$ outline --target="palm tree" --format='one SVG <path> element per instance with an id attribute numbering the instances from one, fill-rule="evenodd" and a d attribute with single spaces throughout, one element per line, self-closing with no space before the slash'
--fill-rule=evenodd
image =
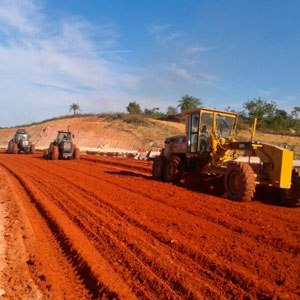
<path id="1" fill-rule="evenodd" d="M 73 111 L 73 114 L 75 114 L 79 111 L 81 110 L 81 109 L 78 103 L 72 103 L 70 106 L 69 111 Z"/>
<path id="2" fill-rule="evenodd" d="M 177 107 L 181 109 L 180 110 L 182 113 L 190 109 L 193 109 L 201 107 L 203 103 L 201 99 L 191 96 L 190 97 L 187 93 L 186 95 L 182 96 L 180 100 L 178 100 L 179 103 Z"/>

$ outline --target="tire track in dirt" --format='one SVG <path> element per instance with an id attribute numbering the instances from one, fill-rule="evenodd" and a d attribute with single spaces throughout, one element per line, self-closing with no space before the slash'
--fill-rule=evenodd
<path id="1" fill-rule="evenodd" d="M 108 260 L 112 257 L 114 257 L 114 260 L 108 262 L 112 263 L 120 259 L 128 266 L 141 263 L 141 260 L 134 261 L 134 258 L 129 259 L 125 259 L 126 254 L 122 253 L 124 252 L 122 245 L 127 244 L 125 237 L 121 236 L 120 237 L 113 235 L 117 233 L 107 226 L 102 225 L 101 230 L 102 238 L 99 238 L 97 233 L 93 231 L 93 227 L 94 228 L 98 229 L 99 227 L 96 221 L 90 221 L 86 224 L 83 220 L 85 214 L 82 210 L 86 209 L 86 206 L 82 206 L 80 203 L 76 203 L 77 209 L 72 208 L 68 204 L 68 208 L 64 207 L 61 203 L 56 203 L 76 225 L 92 240 L 96 243 L 95 248 L 100 252 L 106 256 Z M 168 288 L 164 286 L 159 287 L 159 281 L 155 278 L 150 278 L 152 279 L 145 278 L 144 273 L 139 272 L 136 277 L 135 272 L 143 267 L 138 265 L 131 269 L 127 268 L 127 271 L 131 271 L 132 278 L 138 277 L 139 280 L 144 282 L 147 281 L 151 284 L 156 281 L 156 292 L 162 292 Z M 133 289 L 139 297 L 147 298 L 146 293 L 143 289 L 139 288 L 134 289 L 132 285 Z M 60 193 L 61 198 L 64 202 L 69 198 L 70 194 Z M 182 296 L 188 296 L 188 291 L 186 291 L 182 285 L 179 289 L 183 291 L 179 294 Z M 98 219 L 96 215 L 90 212 L 86 215 L 93 219 Z M 54 201 L 55 198 L 54 193 L 47 193 Z M 71 197 L 71 200 L 75 202 L 75 198 Z M 113 251 L 110 249 L 117 249 L 117 251 Z M 49 188 L 47 185 L 43 187 Z M 52 191 L 56 189 L 52 187 Z M 80 219 L 76 216 L 80 215 Z M 173 295 L 172 298 L 176 296 L 177 295 Z M 106 227 L 104 231 L 103 227 Z M 115 241 L 117 237 L 118 241 Z M 104 244 L 107 247 L 103 247 Z M 148 272 L 151 273 L 150 269 Z M 40 183 L 41 187 L 43 185 Z M 133 244 L 129 244 L 133 246 Z"/>
<path id="2" fill-rule="evenodd" d="M 176 285 L 176 289 L 178 289 L 180 286 L 176 280 L 175 279 L 173 285 L 177 284 Z M 165 240 L 164 240 L 161 242 L 168 244 L 169 242 Z M 215 294 L 213 298 L 220 298 L 220 296 L 216 297 L 218 296 L 216 295 Z M 184 289 L 182 286 L 180 289 L 184 290 Z M 211 278 L 212 276 L 212 274 L 208 274 L 210 275 Z M 183 295 L 180 296 L 187 296 L 183 294 Z M 161 235 L 159 238 L 161 239 Z M 208 294 L 212 294 L 211 292 Z M 154 236 L 156 235 L 155 233 Z M 163 298 L 165 298 L 164 296 Z M 152 267 L 153 269 L 153 266 Z M 215 282 L 215 279 L 214 280 Z"/>
<path id="3" fill-rule="evenodd" d="M 277 281 L 280 282 L 280 280 Z"/>
<path id="4" fill-rule="evenodd" d="M 142 261 L 146 264 L 152 266 L 152 272 L 155 271 L 159 276 L 163 276 L 165 281 L 168 281 L 174 290 L 179 294 L 181 298 L 185 298 L 187 299 L 191 298 L 195 298 L 191 293 L 184 288 L 176 278 L 172 278 L 169 273 L 160 274 L 161 272 L 157 272 L 162 268 L 159 266 L 155 267 L 155 264 L 145 255 L 143 253 L 135 244 L 129 243 L 131 250 L 135 250 L 135 257 L 138 253 L 138 256 L 143 258 Z M 159 290 L 157 284 L 155 284 L 156 298 L 166 299 L 169 296 L 165 294 L 163 289 Z M 107 252 L 109 248 L 116 248 L 116 245 L 112 245 L 111 242 L 112 236 L 109 236 L 106 240 L 110 241 L 108 249 L 99 249 Z M 96 235 L 85 228 L 86 233 L 92 238 L 97 241 Z M 143 274 L 139 272 L 139 280 L 147 280 Z M 79 223 L 81 228 L 85 227 L 84 226 L 81 221 L 76 220 L 78 224 Z M 118 253 L 112 254 L 110 253 L 111 257 L 118 256 Z M 130 260 L 125 263 L 128 265 L 132 264 L 132 258 L 130 262 Z M 147 296 L 145 294 L 141 295 L 140 291 L 138 294 L 139 297 L 143 296 L 143 297 Z M 74 214 L 79 213 L 82 218 L 82 214 L 80 210 Z M 152 285 L 155 280 L 148 280 Z M 221 296 L 214 295 L 214 298 L 220 298 Z M 125 238 L 121 236 L 118 241 L 120 241 Z M 75 201 L 75 196 L 72 200 L 72 202 Z M 77 190 L 76 195 L 80 194 Z M 69 195 L 64 200 L 64 201 L 68 199 Z M 151 270 L 148 270 L 148 273 L 151 273 Z M 212 294 L 212 290 L 208 293 Z M 22 167 L 18 172 L 21 172 Z M 136 268 L 135 273 L 138 269 L 140 268 Z M 67 210 L 64 208 L 62 209 L 65 211 Z M 31 177 L 28 175 L 27 173 L 27 177 Z M 34 175 L 33 178 L 37 178 Z M 41 182 L 39 179 L 39 185 Z M 79 206 L 79 203 L 75 204 Z M 59 208 L 62 208 L 61 204 Z M 70 216 L 69 212 L 67 216 Z M 83 209 L 85 207 L 80 207 Z M 110 215 L 112 212 L 110 210 Z M 102 240 L 101 242 L 106 242 Z M 174 295 L 172 298 L 176 297 Z M 207 282 L 205 285 L 207 286 Z M 88 203 L 85 204 L 88 205 Z M 159 255 L 159 253 L 156 254 Z M 53 186 L 52 189 L 53 191 Z M 110 224 L 111 226 L 111 221 Z"/>
<path id="5" fill-rule="evenodd" d="M 104 165 L 113 166 L 127 169 L 137 171 L 151 174 L 152 168 L 152 162 L 146 161 L 139 161 L 132 159 L 110 157 L 108 157 L 102 156 L 104 157 L 90 156 L 82 156 L 81 160 L 83 161 L 90 162 L 95 164 L 99 164 Z"/>
<path id="6" fill-rule="evenodd" d="M 279 279 L 278 281 L 280 281 Z M 250 251 L 250 253 L 251 253 L 251 252 Z"/>
<path id="7" fill-rule="evenodd" d="M 108 251 L 104 258 L 113 265 L 112 257 L 119 251 L 121 255 L 120 262 L 132 270 L 126 274 L 119 265 L 113 269 L 130 286 L 130 278 L 139 279 L 133 275 L 134 271 L 147 286 L 144 290 L 135 282 L 135 294 L 142 297 L 142 292 L 146 295 L 158 295 L 150 289 L 154 278 L 161 281 L 160 290 L 164 292 L 164 296 L 184 298 L 198 298 L 203 297 L 207 299 L 226 298 L 260 298 L 282 293 L 290 293 L 291 297 L 296 294 L 297 284 L 292 278 L 287 278 L 288 273 L 296 274 L 300 269 L 295 266 L 299 260 L 299 255 L 280 251 L 281 246 L 285 244 L 295 246 L 295 235 L 291 228 L 298 229 L 299 222 L 289 227 L 291 239 L 284 239 L 277 249 L 272 249 L 272 244 L 262 244 L 250 236 L 257 231 L 257 226 L 251 223 L 247 213 L 255 217 L 255 212 L 263 213 L 269 210 L 263 205 L 246 206 L 188 191 L 172 185 L 151 181 L 144 177 L 128 176 L 121 172 L 111 172 L 109 167 L 97 166 L 75 161 L 57 162 L 45 161 L 31 157 L 6 157 L 6 164 L 29 182 L 30 189 L 39 190 L 38 196 L 43 191 L 44 204 L 51 201 L 61 213 L 65 209 L 65 216 L 72 220 L 94 247 L 104 242 L 108 245 L 106 249 L 115 247 L 115 251 L 98 248 L 98 252 Z M 292 221 L 298 219 L 295 211 L 282 208 L 277 208 L 284 221 L 289 214 Z M 273 258 L 284 272 L 270 268 L 261 260 L 264 254 L 268 264 Z M 239 218 L 239 212 L 252 230 L 245 232 Z M 268 229 L 265 234 L 265 242 L 274 237 L 274 233 Z M 273 215 L 267 219 L 262 219 L 261 224 L 272 222 L 276 219 Z M 242 230 L 234 232 L 236 222 L 240 222 L 238 225 Z M 227 222 L 229 226 L 220 226 L 219 222 Z M 207 214 L 213 218 L 214 222 L 207 220 Z M 97 230 L 105 232 L 102 237 Z M 294 266 L 289 265 L 294 258 Z M 196 203 L 190 203 L 191 197 Z M 158 288 L 154 283 L 152 289 Z M 99 222 L 105 228 L 99 227 Z M 177 283 L 172 286 L 171 281 Z M 282 264 L 285 258 L 286 265 Z M 280 254 L 284 259 L 279 259 Z M 160 255 L 161 259 L 156 258 Z"/>
<path id="8" fill-rule="evenodd" d="M 201 203 L 202 208 L 200 212 L 193 210 L 171 203 L 167 203 L 151 195 L 151 190 L 143 188 L 139 190 L 137 188 L 133 189 L 121 183 L 114 183 L 114 185 L 131 192 L 142 195 L 146 198 L 165 204 L 175 209 L 183 209 L 187 213 L 204 219 L 209 222 L 222 226 L 239 234 L 243 233 L 243 234 L 252 239 L 261 243 L 264 243 L 272 247 L 276 250 L 285 251 L 295 255 L 299 254 L 300 250 L 300 245 L 285 243 L 279 235 L 278 231 L 276 231 L 276 236 L 271 239 L 266 239 L 265 235 L 258 230 L 264 226 L 256 221 L 246 218 L 244 214 L 237 213 L 230 211 L 226 213 L 227 217 L 231 217 L 230 223 L 216 216 L 209 205 L 206 206 L 204 212 L 204 203 Z M 290 227 L 294 231 L 295 239 L 300 239 L 300 228 L 295 225 L 286 224 L 286 218 L 280 218 L 275 215 L 275 218 L 282 221 L 282 225 Z M 89 176 L 105 182 L 111 185 L 111 181 L 103 179 L 99 176 L 91 175 L 91 174 L 80 169 L 79 171 L 86 176 Z M 249 223 L 254 230 L 250 230 L 245 226 L 245 222 Z M 76 170 L 69 166 L 63 166 L 67 169 L 74 171 Z M 274 215 L 269 214 L 270 217 L 274 217 Z M 127 169 L 127 164 L 123 164 Z M 120 171 L 120 175 L 125 174 Z"/>
<path id="9" fill-rule="evenodd" d="M 77 251 L 69 235 L 64 232 L 63 228 L 67 228 L 67 226 L 60 227 L 60 225 L 57 221 L 55 217 L 48 211 L 47 206 L 42 200 L 39 191 L 35 186 L 31 185 L 30 181 L 17 173 L 19 172 L 14 173 L 9 167 L 1 162 L 1 163 L 22 186 L 26 192 L 30 200 L 35 206 L 47 224 L 57 242 L 60 245 L 62 252 L 69 262 L 73 267 L 77 277 L 80 279 L 87 289 L 88 293 L 87 298 L 91 298 L 88 295 L 89 293 L 93 299 L 127 299 L 130 292 L 124 285 L 120 284 L 120 280 L 111 274 L 109 273 L 110 269 L 100 264 L 104 261 L 96 257 L 94 261 L 100 260 L 95 264 L 98 268 L 100 266 L 107 272 L 105 275 L 109 274 L 112 278 L 110 280 L 111 288 L 116 287 L 116 284 L 111 284 L 114 282 L 118 282 L 120 290 L 117 294 L 104 285 L 99 279 L 97 272 L 95 272 L 95 267 L 91 268 L 90 265 L 93 265 L 93 261 L 88 264 L 83 257 L 82 248 L 78 247 L 79 251 Z M 59 299 L 79 299 L 70 294 L 68 295 L 60 295 Z M 91 248 L 84 245 L 88 250 L 84 252 L 90 252 Z M 79 239 L 80 239 L 78 232 L 74 235 Z M 17 170 L 21 173 L 21 169 Z M 60 273 L 60 270 L 56 271 Z M 131 298 L 134 298 L 132 294 Z"/>
<path id="10" fill-rule="evenodd" d="M 60 247 L 56 244 L 54 236 L 50 232 L 49 227 L 44 224 L 34 205 L 30 196 L 24 189 L 22 184 L 17 177 L 5 168 L 1 168 L 2 172 L 5 176 L 8 182 L 8 188 L 13 190 L 6 199 L 10 212 L 8 219 L 10 224 L 8 228 L 9 231 L 8 240 L 12 242 L 7 252 L 9 256 L 8 267 L 3 276 L 6 281 L 6 291 L 5 298 L 10 299 L 71 299 L 91 299 L 88 293 L 85 289 L 65 258 L 61 256 Z M 41 290 L 37 291 L 36 285 Z M 31 272 L 31 276 L 27 274 Z"/>

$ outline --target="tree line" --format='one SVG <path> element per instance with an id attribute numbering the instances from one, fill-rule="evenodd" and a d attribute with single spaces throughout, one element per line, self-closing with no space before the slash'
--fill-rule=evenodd
<path id="1" fill-rule="evenodd" d="M 260 98 L 254 98 L 254 99 L 245 101 L 242 106 L 244 108 L 240 111 L 236 111 L 229 106 L 224 110 L 227 111 L 237 113 L 239 117 L 239 122 L 242 126 L 244 125 L 249 126 L 252 122 L 253 118 L 258 117 L 258 129 L 264 130 L 272 132 L 277 131 L 287 132 L 300 134 L 300 106 L 295 106 L 290 113 L 278 107 L 276 101 L 267 101 Z M 126 108 L 129 114 L 142 114 L 148 117 L 165 118 L 171 118 L 180 115 L 186 111 L 192 109 L 203 107 L 203 101 L 199 98 L 186 94 L 177 101 L 177 106 L 169 106 L 165 113 L 160 111 L 159 107 L 141 109 L 141 106 L 136 101 L 130 102 Z"/>
<path id="2" fill-rule="evenodd" d="M 201 99 L 187 94 L 183 96 L 182 96 L 180 100 L 178 100 L 178 105 L 176 106 L 170 106 L 168 107 L 166 112 L 165 113 L 161 112 L 159 107 L 155 107 L 150 109 L 146 108 L 142 111 L 140 104 L 139 104 L 135 101 L 129 103 L 129 104 L 126 108 L 128 113 L 131 114 L 143 114 L 151 117 L 167 115 L 177 115 L 186 111 L 190 109 L 198 108 L 203 106 L 203 103 Z"/>
<path id="3" fill-rule="evenodd" d="M 251 125 L 253 118 L 258 117 L 258 129 L 259 129 L 271 132 L 294 133 L 300 134 L 300 106 L 296 106 L 289 112 L 278 107 L 276 101 L 267 101 L 260 98 L 253 98 L 255 99 L 245 101 L 242 106 L 244 108 L 240 111 L 237 111 L 228 106 L 225 111 L 237 113 L 239 117 L 239 123 L 241 127 Z M 203 101 L 199 98 L 186 94 L 179 99 L 176 106 L 169 106 L 165 112 L 162 112 L 159 107 L 149 108 L 142 109 L 139 103 L 135 101 L 130 102 L 126 108 L 129 114 L 142 115 L 146 117 L 174 120 L 179 120 L 184 112 L 188 110 L 203 107 Z M 70 106 L 70 110 L 76 115 L 81 109 L 78 103 L 72 103 Z"/>
<path id="4" fill-rule="evenodd" d="M 296 133 L 300 134 L 300 106 L 294 106 L 290 113 L 285 110 L 278 107 L 276 101 L 267 101 L 260 98 L 254 98 L 243 103 L 243 111 L 237 112 L 241 121 L 242 122 L 250 124 L 255 117 L 259 118 L 258 119 L 258 129 L 268 130 L 272 132 L 277 131 L 282 131 L 280 132 L 288 131 L 291 133 Z"/>

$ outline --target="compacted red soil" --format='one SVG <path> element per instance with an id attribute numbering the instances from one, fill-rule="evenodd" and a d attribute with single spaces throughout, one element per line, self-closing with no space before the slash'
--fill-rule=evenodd
<path id="1" fill-rule="evenodd" d="M 14 262 L 9 251 L 10 258 L 2 279 L 9 299 L 24 299 L 23 295 L 30 295 L 31 299 L 241 299 L 300 299 L 300 210 L 276 206 L 256 201 L 249 203 L 238 203 L 180 186 L 154 181 L 150 177 L 151 163 L 124 159 L 85 156 L 79 161 L 50 161 L 42 159 L 40 155 L 11 155 L 0 153 L 1 189 L 5 189 L 10 196 L 1 200 L 8 210 L 8 234 L 11 238 L 17 235 L 16 244 L 22 244 L 22 260 Z M 29 283 L 23 288 L 16 284 L 12 287 L 10 282 L 20 282 L 23 275 Z M 8 237 L 8 249 L 16 247 Z M 274 197 L 265 192 L 263 197 Z M 25 271 L 17 272 L 20 265 Z"/>

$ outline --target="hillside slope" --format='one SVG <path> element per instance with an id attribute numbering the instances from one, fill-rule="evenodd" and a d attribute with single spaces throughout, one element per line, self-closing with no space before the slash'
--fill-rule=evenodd
<path id="1" fill-rule="evenodd" d="M 184 134 L 185 130 L 184 124 L 157 120 L 140 117 L 120 118 L 116 118 L 92 116 L 79 116 L 79 117 L 59 119 L 25 127 L 31 136 L 31 140 L 35 143 L 38 148 L 47 148 L 55 138 L 58 130 L 67 130 L 68 125 L 75 136 L 74 143 L 82 149 L 96 148 L 106 150 L 116 149 L 129 150 L 136 150 L 140 148 L 150 149 L 163 147 L 164 141 L 166 137 L 174 135 Z M 286 144 L 295 151 L 295 159 L 300 159 L 300 137 L 269 134 L 257 132 L 256 139 L 261 141 L 278 145 L 282 145 Z M 0 148 L 6 148 L 9 140 L 12 138 L 17 128 L 22 128 L 17 126 L 16 128 L 0 129 Z M 248 140 L 250 136 L 250 131 L 243 130 L 239 132 L 238 140 Z"/>
<path id="2" fill-rule="evenodd" d="M 0 147 L 6 148 L 9 140 L 14 136 L 15 131 L 19 128 L 25 128 L 31 136 L 32 142 L 39 148 L 47 148 L 50 142 L 56 138 L 57 130 L 67 130 L 69 125 L 71 131 L 75 134 L 74 143 L 81 148 L 117 149 L 136 150 L 140 148 L 159 148 L 163 146 L 164 140 L 167 136 L 181 134 L 184 132 L 184 124 L 174 124 L 170 122 L 166 122 L 146 119 L 140 124 L 140 120 L 130 119 L 131 120 L 113 119 L 109 120 L 108 118 L 92 116 L 94 117 L 81 117 L 61 119 L 30 126 L 5 129 L 0 129 Z"/>

